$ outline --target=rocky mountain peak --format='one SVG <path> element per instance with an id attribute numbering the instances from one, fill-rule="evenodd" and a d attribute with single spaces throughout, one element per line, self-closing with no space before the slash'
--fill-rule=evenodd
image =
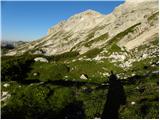
<path id="1" fill-rule="evenodd" d="M 102 14 L 98 12 L 91 9 L 88 9 L 88 10 L 78 13 L 70 17 L 69 19 L 71 19 L 75 18 L 88 16 L 91 17 L 104 16 Z"/>
<path id="2" fill-rule="evenodd" d="M 73 22 L 73 23 L 76 22 L 82 22 L 80 23 L 84 22 L 88 22 L 89 20 L 92 21 L 93 20 L 94 21 L 98 18 L 105 16 L 101 14 L 100 13 L 90 9 L 89 9 L 85 11 L 74 15 L 70 17 L 67 21 L 68 23 Z"/>
<path id="3" fill-rule="evenodd" d="M 89 16 L 102 16 L 102 14 L 98 12 L 91 9 L 89 9 L 79 14 L 79 15 L 83 15 L 82 16 L 84 15 Z"/>
<path id="4" fill-rule="evenodd" d="M 74 15 L 69 18 L 69 19 L 65 21 L 61 21 L 61 22 L 51 28 L 50 28 L 48 33 L 50 34 L 56 31 L 56 32 L 61 30 L 66 31 L 78 32 L 79 31 L 86 30 L 86 29 L 94 27 L 94 26 L 103 20 L 105 15 L 100 14 L 100 13 L 90 9 L 89 9 L 85 11 Z M 82 29 L 79 29 L 80 28 Z"/>

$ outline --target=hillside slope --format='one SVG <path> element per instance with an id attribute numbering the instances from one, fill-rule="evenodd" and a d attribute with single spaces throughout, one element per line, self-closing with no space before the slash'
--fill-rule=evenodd
<path id="1" fill-rule="evenodd" d="M 110 43 L 114 43 L 123 49 L 123 47 L 128 51 L 151 41 L 152 41 L 155 36 L 158 36 L 158 17 L 159 13 L 158 8 L 158 1 L 156 0 L 150 1 L 146 1 L 142 0 L 141 2 L 129 0 L 122 4 L 116 8 L 112 13 L 107 15 L 103 15 L 97 12 L 92 10 L 88 10 L 70 17 L 68 20 L 63 21 L 52 27 L 48 31 L 48 35 L 40 39 L 24 45 L 19 46 L 5 55 L 17 55 L 22 54 L 27 51 L 33 54 L 37 54 L 38 53 L 46 55 L 54 55 L 72 51 L 77 51 L 82 54 L 94 48 L 101 48 L 110 45 Z"/>
<path id="2" fill-rule="evenodd" d="M 41 118 L 64 119 L 68 118 L 89 119 L 97 118 L 144 119 L 159 119 L 159 51 L 158 20 L 159 16 L 158 5 L 158 0 L 126 0 L 126 2 L 118 7 L 109 15 L 103 15 L 95 11 L 90 10 L 77 14 L 62 22 L 50 28 L 47 35 L 40 39 L 32 42 L 19 45 L 14 49 L 5 51 L 1 58 L 1 79 L 2 83 L 1 90 L 1 110 L 2 118 L 19 119 L 17 118 L 37 119 Z M 107 116 L 105 116 L 107 112 L 111 113 Z"/>

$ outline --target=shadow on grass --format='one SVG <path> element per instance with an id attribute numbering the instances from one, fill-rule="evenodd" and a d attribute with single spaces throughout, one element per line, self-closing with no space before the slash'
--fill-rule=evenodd
<path id="1" fill-rule="evenodd" d="M 123 87 L 121 83 L 117 78 L 116 75 L 115 76 L 111 70 L 111 74 L 109 78 L 109 85 L 110 83 L 108 91 L 107 98 L 101 118 L 104 119 L 118 119 L 119 117 L 119 113 L 118 113 L 120 106 L 120 105 L 124 105 L 126 102 L 126 98 L 125 93 Z"/>
<path id="2" fill-rule="evenodd" d="M 85 118 L 85 114 L 83 106 L 83 102 L 81 101 L 75 101 L 75 102 L 68 104 L 62 111 L 62 115 L 63 117 L 61 118 L 65 118 L 66 120 L 66 118 L 69 119 L 81 119 Z"/>
<path id="3" fill-rule="evenodd" d="M 50 84 L 64 86 L 69 87 L 73 86 L 78 87 L 80 87 L 84 85 L 98 85 L 100 84 L 94 83 L 89 82 L 91 83 L 88 82 L 78 81 L 74 81 L 68 80 L 69 81 L 62 80 L 50 80 L 47 82 L 44 83 L 46 84 Z"/>
<path id="4" fill-rule="evenodd" d="M 44 109 L 43 109 L 39 106 L 34 105 L 33 107 L 29 106 L 29 103 L 18 107 L 19 106 L 5 106 L 2 110 L 2 119 L 67 119 L 80 119 L 85 118 L 85 115 L 83 106 L 83 102 L 81 101 L 75 101 L 67 105 L 62 109 L 56 110 L 54 108 L 50 108 L 50 106 L 44 107 Z"/>

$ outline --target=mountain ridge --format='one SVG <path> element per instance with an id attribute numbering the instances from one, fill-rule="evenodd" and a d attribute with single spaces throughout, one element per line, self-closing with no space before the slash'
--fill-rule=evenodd
<path id="1" fill-rule="evenodd" d="M 109 41 L 116 41 L 116 44 L 120 47 L 124 47 L 128 50 L 132 49 L 139 46 L 144 42 L 149 41 L 152 37 L 158 33 L 158 12 L 159 14 L 157 0 L 151 1 L 145 1 L 137 2 L 131 6 L 132 0 L 127 0 L 127 1 L 114 9 L 112 13 L 105 15 L 90 9 L 72 16 L 66 20 L 59 23 L 48 29 L 48 35 L 36 41 L 17 47 L 17 49 L 10 51 L 7 55 L 14 55 L 23 54 L 24 52 L 42 50 L 45 55 L 52 55 L 61 54 L 65 52 L 74 51 L 78 51 L 81 55 L 88 51 L 95 48 L 100 48 L 107 45 Z M 122 35 L 120 40 L 115 40 L 116 36 L 121 34 Z M 137 41 L 141 38 L 141 44 L 139 44 L 133 40 Z M 145 33 L 149 36 L 147 38 L 143 37 Z M 151 27 L 150 36 L 146 32 L 150 30 Z M 135 45 L 131 44 L 135 43 Z"/>

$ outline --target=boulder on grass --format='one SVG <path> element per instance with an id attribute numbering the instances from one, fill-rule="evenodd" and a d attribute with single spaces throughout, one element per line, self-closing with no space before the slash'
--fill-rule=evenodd
<path id="1" fill-rule="evenodd" d="M 41 62 L 45 62 L 48 63 L 48 60 L 46 58 L 40 57 L 38 57 L 33 60 L 36 61 L 37 63 L 37 61 Z"/>
<path id="2" fill-rule="evenodd" d="M 88 79 L 88 76 L 86 74 L 82 74 L 80 77 L 81 79 L 86 80 Z"/>
<path id="3" fill-rule="evenodd" d="M 32 76 L 38 76 L 40 74 L 36 72 L 32 74 L 34 75 Z"/>
<path id="4" fill-rule="evenodd" d="M 7 87 L 11 86 L 9 85 L 11 84 L 6 83 L 2 86 Z"/>

